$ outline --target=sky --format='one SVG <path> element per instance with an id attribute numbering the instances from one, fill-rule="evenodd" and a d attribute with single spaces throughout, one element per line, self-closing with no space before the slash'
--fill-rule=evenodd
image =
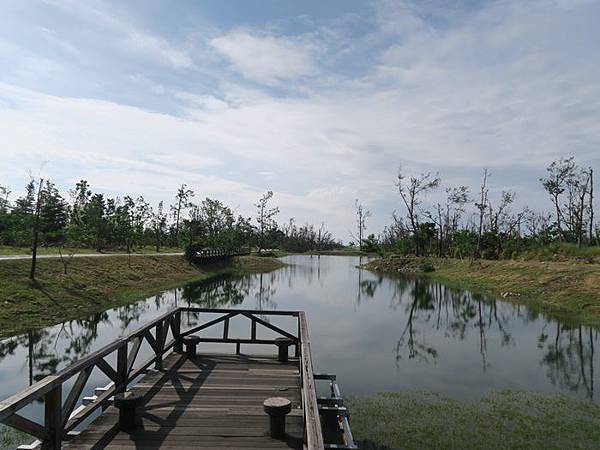
<path id="1" fill-rule="evenodd" d="M 293 217 L 299 222 L 324 223 L 340 239 L 347 241 L 355 227 L 354 202 L 357 197 L 372 213 L 367 229 L 377 234 L 391 219 L 392 211 L 404 214 L 395 183 L 400 165 L 405 173 L 439 172 L 444 187 L 468 184 L 476 192 L 483 168 L 489 168 L 492 202 L 504 190 L 516 190 L 518 205 L 541 209 L 549 206 L 539 182 L 549 162 L 562 156 L 574 156 L 580 165 L 600 168 L 600 0 L 527 0 L 476 1 L 426 0 L 320 1 L 250 0 L 156 1 L 0 0 L 0 185 L 9 186 L 17 197 L 31 174 L 43 173 L 65 192 L 81 179 L 87 179 L 93 189 L 111 196 L 142 195 L 151 203 L 172 202 L 177 187 L 183 182 L 196 192 L 196 199 L 217 198 L 246 216 L 254 215 L 254 203 L 267 190 L 274 191 L 281 222 Z M 442 198 L 442 188 L 427 199 L 431 204 Z"/>

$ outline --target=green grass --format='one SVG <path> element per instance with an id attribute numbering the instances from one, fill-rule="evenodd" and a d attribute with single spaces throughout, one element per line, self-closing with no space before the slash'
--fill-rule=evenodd
<path id="1" fill-rule="evenodd" d="M 237 263 L 223 266 L 213 266 L 200 269 L 190 264 L 181 256 L 150 256 L 131 258 L 120 256 L 101 258 L 85 257 L 73 259 L 68 267 L 68 274 L 64 276 L 62 263 L 57 259 L 39 259 L 36 283 L 28 279 L 30 260 L 0 261 L 0 337 L 12 335 L 29 330 L 43 327 L 69 320 L 82 319 L 94 314 L 147 297 L 163 290 L 231 273 L 245 273 L 271 270 L 281 267 L 282 263 L 271 258 L 237 257 Z"/>
<path id="2" fill-rule="evenodd" d="M 236 271 L 239 273 L 252 273 L 269 272 L 285 266 L 286 264 L 272 257 L 259 256 L 255 255 L 245 256 L 236 258 Z"/>
<path id="3" fill-rule="evenodd" d="M 394 273 L 405 271 L 419 271 L 424 262 L 432 264 L 435 270 L 424 275 L 434 280 L 456 288 L 461 288 L 503 297 L 505 300 L 523 303 L 533 308 L 544 310 L 592 325 L 600 325 L 600 264 L 589 264 L 571 260 L 562 262 L 558 261 L 470 260 L 427 258 L 385 258 L 369 262 L 363 267 L 380 272 Z"/>
<path id="4" fill-rule="evenodd" d="M 529 250 L 523 255 L 522 259 L 546 261 L 562 261 L 573 260 L 591 263 L 600 263 L 600 246 L 580 246 L 570 243 L 558 243 L 536 249 Z"/>
<path id="5" fill-rule="evenodd" d="M 36 439 L 31 436 L 21 432 L 0 423 L 0 450 L 16 449 L 19 445 L 32 443 Z"/>
<path id="6" fill-rule="evenodd" d="M 503 391 L 494 393 L 479 401 L 460 401 L 438 393 L 420 392 L 383 393 L 369 397 L 352 397 L 348 399 L 351 415 L 351 428 L 356 439 L 396 449 L 581 449 L 597 448 L 600 441 L 600 406 L 586 401 L 579 401 L 560 395 L 552 395 L 515 391 Z"/>

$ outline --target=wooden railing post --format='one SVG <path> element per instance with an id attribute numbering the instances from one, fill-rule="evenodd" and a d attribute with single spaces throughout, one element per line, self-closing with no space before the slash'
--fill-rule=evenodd
<path id="1" fill-rule="evenodd" d="M 156 356 L 155 367 L 156 370 L 161 370 L 163 366 L 163 357 L 165 337 L 166 332 L 163 326 L 163 322 L 157 323 L 155 328 L 156 330 L 156 340 L 159 352 Z"/>
<path id="2" fill-rule="evenodd" d="M 295 347 L 295 357 L 299 358 L 300 356 L 300 342 L 302 341 L 301 330 L 300 320 L 300 316 L 298 316 L 297 325 L 297 339 Z"/>
<path id="3" fill-rule="evenodd" d="M 229 335 L 229 319 L 225 319 L 224 323 L 223 334 L 223 339 L 226 340 L 228 339 Z"/>
<path id="4" fill-rule="evenodd" d="M 181 336 L 180 337 L 181 331 L 181 311 L 177 310 L 171 318 L 171 325 L 173 337 L 175 341 L 173 351 L 176 353 L 183 353 L 183 342 Z"/>
<path id="5" fill-rule="evenodd" d="M 44 396 L 44 421 L 45 437 L 43 441 L 42 448 L 44 450 L 60 450 L 62 446 L 63 431 L 62 416 L 62 385 L 58 384 Z"/>
<path id="6" fill-rule="evenodd" d="M 127 352 L 128 348 L 127 341 L 126 341 L 118 348 L 117 355 L 117 382 L 115 387 L 116 393 L 120 393 L 125 392 L 127 387 L 128 371 L 128 356 Z"/>

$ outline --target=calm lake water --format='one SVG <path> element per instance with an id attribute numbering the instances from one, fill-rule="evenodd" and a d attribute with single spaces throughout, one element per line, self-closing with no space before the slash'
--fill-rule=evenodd
<path id="1" fill-rule="evenodd" d="M 477 399 L 496 389 L 520 389 L 551 393 L 563 393 L 573 397 L 595 401 L 595 367 L 599 362 L 594 350 L 598 342 L 598 331 L 587 327 L 559 322 L 529 309 L 425 280 L 405 277 L 391 278 L 360 270 L 355 267 L 366 260 L 353 257 L 325 256 L 320 257 L 292 256 L 283 259 L 290 265 L 274 272 L 222 280 L 206 285 L 191 285 L 168 291 L 131 305 L 110 310 L 81 321 L 74 321 L 0 341 L 0 399 L 10 396 L 30 384 L 94 351 L 176 305 L 307 311 L 315 371 L 336 373 L 344 394 L 372 394 L 380 391 L 415 390 L 434 390 L 459 398 Z M 93 387 L 106 384 L 106 379 L 94 371 L 86 395 L 90 395 Z M 26 412 L 26 416 L 39 416 L 41 405 L 32 405 Z"/>

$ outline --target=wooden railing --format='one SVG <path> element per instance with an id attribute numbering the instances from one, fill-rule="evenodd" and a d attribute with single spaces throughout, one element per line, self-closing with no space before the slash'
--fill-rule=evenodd
<path id="1" fill-rule="evenodd" d="M 324 443 L 317 401 L 316 391 L 308 330 L 305 314 L 302 310 L 298 317 L 300 342 L 300 364 L 302 387 L 302 398 L 304 419 L 305 439 L 305 443 L 308 450 L 324 449 Z"/>
<path id="2" fill-rule="evenodd" d="M 223 334 L 219 337 L 200 337 L 200 342 L 236 344 L 236 353 L 240 353 L 241 344 L 253 344 L 276 345 L 276 339 L 258 339 L 257 328 L 263 327 L 274 332 L 280 337 L 291 339 L 299 358 L 302 387 L 302 400 L 305 429 L 305 445 L 310 450 L 320 450 L 324 448 L 316 394 L 307 324 L 304 311 L 271 311 L 214 309 L 178 307 L 160 316 L 127 336 L 122 337 L 55 374 L 47 377 L 24 390 L 0 402 L 0 422 L 38 438 L 37 444 L 43 449 L 60 449 L 63 441 L 73 436 L 76 429 L 82 427 L 84 421 L 100 408 L 105 408 L 115 394 L 123 392 L 153 365 L 157 369 L 161 370 L 164 356 L 174 348 L 180 349 L 183 338 L 223 323 Z M 96 368 L 112 381 L 92 402 L 85 402 L 77 407 L 90 376 Z M 230 337 L 229 321 L 236 316 L 244 316 L 250 320 L 250 338 Z M 182 332 L 182 314 L 202 315 L 220 313 L 218 318 L 207 321 Z M 26 406 L 42 400 L 44 407 L 43 424 L 31 420 L 18 413 Z M 270 316 L 285 316 L 297 318 L 297 329 L 293 333 L 272 324 L 263 318 Z M 140 365 L 136 365 L 138 354 L 145 340 L 154 354 Z M 65 399 L 62 395 L 63 388 L 73 377 L 75 379 Z"/>
<path id="3" fill-rule="evenodd" d="M 195 258 L 203 259 L 214 258 L 230 257 L 248 255 L 250 254 L 250 247 L 243 247 L 236 249 L 230 249 L 208 248 L 199 250 L 195 252 L 194 257 Z"/>

